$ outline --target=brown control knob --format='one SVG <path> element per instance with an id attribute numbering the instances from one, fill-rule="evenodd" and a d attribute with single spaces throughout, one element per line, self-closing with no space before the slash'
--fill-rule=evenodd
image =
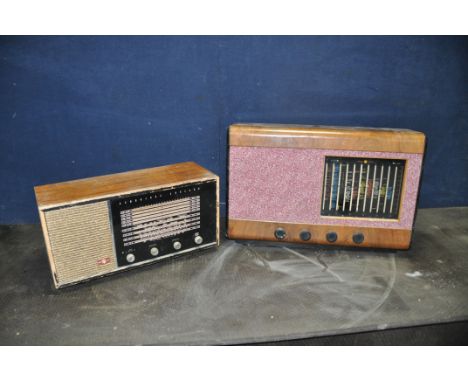
<path id="1" fill-rule="evenodd" d="M 276 239 L 281 240 L 283 240 L 286 236 L 286 231 L 282 228 L 277 228 L 275 231 L 274 236 L 275 234 Z"/>
<path id="2" fill-rule="evenodd" d="M 363 243 L 364 239 L 364 235 L 361 233 L 357 233 L 355 234 L 354 234 L 352 238 L 354 243 L 359 244 Z"/>
<path id="3" fill-rule="evenodd" d="M 326 235 L 326 240 L 331 243 L 337 242 L 336 241 L 338 238 L 338 236 L 336 232 L 328 232 Z"/>
<path id="4" fill-rule="evenodd" d="M 306 230 L 302 230 L 304 231 L 301 231 L 299 235 L 301 240 L 305 241 L 309 241 L 311 238 L 311 233 L 308 231 Z"/>

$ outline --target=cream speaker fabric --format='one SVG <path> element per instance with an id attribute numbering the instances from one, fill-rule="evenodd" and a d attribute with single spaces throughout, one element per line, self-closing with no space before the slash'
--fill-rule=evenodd
<path id="1" fill-rule="evenodd" d="M 112 229 L 110 223 L 108 201 L 99 202 L 67 207 L 45 211 L 45 217 L 50 243 L 51 251 L 56 272 L 56 284 L 61 285 L 75 282 L 115 270 L 117 266 L 113 245 Z"/>

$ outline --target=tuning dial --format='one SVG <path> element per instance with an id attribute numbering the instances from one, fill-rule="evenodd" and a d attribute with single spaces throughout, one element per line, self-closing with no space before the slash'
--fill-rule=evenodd
<path id="1" fill-rule="evenodd" d="M 301 231 L 299 235 L 301 240 L 305 241 L 309 241 L 311 237 L 311 233 L 309 231 L 303 230 L 305 231 Z"/>
<path id="2" fill-rule="evenodd" d="M 173 248 L 176 250 L 180 250 L 182 247 L 182 243 L 181 245 L 180 241 L 175 241 L 173 244 Z"/>
<path id="3" fill-rule="evenodd" d="M 128 253 L 130 254 L 127 254 L 126 258 L 127 262 L 132 263 L 135 261 L 135 255 L 132 253 Z"/>
<path id="4" fill-rule="evenodd" d="M 359 244 L 363 243 L 364 239 L 364 235 L 361 233 L 357 233 L 355 234 L 354 234 L 352 238 L 354 243 Z"/>
<path id="5" fill-rule="evenodd" d="M 150 254 L 153 256 L 157 256 L 159 253 L 159 251 L 157 247 L 152 247 L 150 250 Z"/>
<path id="6" fill-rule="evenodd" d="M 203 243 L 203 239 L 200 235 L 196 235 L 194 238 L 194 242 L 198 245 L 202 244 Z"/>
<path id="7" fill-rule="evenodd" d="M 286 236 L 286 231 L 282 228 L 277 228 L 274 233 L 275 237 L 279 240 L 283 240 Z"/>
<path id="8" fill-rule="evenodd" d="M 337 233 L 335 232 L 329 232 L 326 234 L 326 238 L 328 242 L 332 243 L 336 242 L 336 241 L 338 237 Z"/>

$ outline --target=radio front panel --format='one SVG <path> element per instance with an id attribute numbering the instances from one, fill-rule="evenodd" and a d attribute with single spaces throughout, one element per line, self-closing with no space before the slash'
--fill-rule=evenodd
<path id="1" fill-rule="evenodd" d="M 216 181 L 210 181 L 191 184 L 170 188 L 138 193 L 112 199 L 110 204 L 113 226 L 113 234 L 118 266 L 125 266 L 159 258 L 199 246 L 217 243 L 216 226 L 216 216 L 217 212 L 216 201 Z"/>
<path id="2" fill-rule="evenodd" d="M 289 242 L 406 249 L 410 246 L 425 145 L 425 134 L 409 130 L 341 127 L 333 126 L 311 126 L 260 124 L 236 124 L 231 126 L 229 132 L 228 237 L 233 239 L 266 240 Z"/>

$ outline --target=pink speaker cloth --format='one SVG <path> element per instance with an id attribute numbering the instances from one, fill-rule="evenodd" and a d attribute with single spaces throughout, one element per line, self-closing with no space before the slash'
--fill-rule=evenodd
<path id="1" fill-rule="evenodd" d="M 421 154 L 308 149 L 249 147 L 230 146 L 229 163 L 229 194 L 228 215 L 232 219 L 328 225 L 339 225 L 387 228 L 412 229 L 422 161 Z M 404 185 L 402 203 L 398 220 L 377 220 L 321 217 L 320 212 L 325 156 L 382 158 L 407 160 L 406 169 L 406 181 Z"/>

